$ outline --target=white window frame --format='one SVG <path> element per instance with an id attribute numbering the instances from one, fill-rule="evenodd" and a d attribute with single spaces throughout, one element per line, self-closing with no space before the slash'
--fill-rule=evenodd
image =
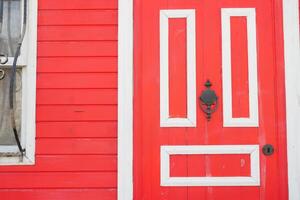
<path id="1" fill-rule="evenodd" d="M 0 145 L 0 165 L 33 165 L 35 162 L 35 152 L 36 110 L 36 74 L 37 52 L 37 11 L 38 9 L 37 4 L 37 0 L 28 0 L 28 4 L 27 23 L 26 31 L 23 42 L 20 55 L 18 60 L 17 67 L 22 67 L 22 98 L 21 131 L 21 141 L 22 147 L 26 149 L 25 153 L 21 161 L 19 156 L 7 157 L 3 153 L 15 153 L 19 152 L 17 145 Z M 9 57 L 8 63 L 3 66 L 7 67 L 11 67 L 13 62 L 13 57 Z"/>
<path id="2" fill-rule="evenodd" d="M 118 57 L 118 144 L 118 200 L 133 200 L 133 0 L 118 0 L 119 4 L 119 13 Z M 287 135 L 288 165 L 289 200 L 295 200 L 300 199 L 300 172 L 299 174 L 300 166 L 300 102 L 300 50 L 299 27 L 299 4 L 298 0 L 283 0 L 284 36 L 285 68 L 286 105 Z"/>

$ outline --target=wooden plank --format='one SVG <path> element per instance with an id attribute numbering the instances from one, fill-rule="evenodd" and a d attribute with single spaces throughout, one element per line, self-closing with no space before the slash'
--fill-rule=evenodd
<path id="1" fill-rule="evenodd" d="M 38 155 L 36 158 L 36 165 L 14 166 L 2 166 L 0 169 L 0 173 L 3 172 L 60 172 L 64 171 L 65 172 L 69 172 L 73 171 L 74 172 L 79 171 L 77 172 L 88 171 L 116 171 L 117 161 L 117 155 Z"/>
<path id="2" fill-rule="evenodd" d="M 77 56 L 81 57 L 90 56 L 117 56 L 117 41 L 60 41 L 58 42 L 38 42 L 38 57 L 65 57 L 72 56 L 76 57 Z"/>
<path id="3" fill-rule="evenodd" d="M 37 88 L 66 88 L 64 89 L 71 88 L 117 88 L 117 74 L 115 73 L 38 73 L 37 78 Z"/>
<path id="4" fill-rule="evenodd" d="M 37 92 L 37 104 L 40 105 L 49 105 L 53 104 L 68 105 L 91 104 L 99 104 L 104 105 L 102 104 L 116 105 L 117 103 L 117 89 L 38 89 Z"/>
<path id="5" fill-rule="evenodd" d="M 106 121 L 117 120 L 117 106 L 115 105 L 59 105 L 38 105 L 37 108 L 37 121 L 100 121 L 104 120 Z"/>
<path id="6" fill-rule="evenodd" d="M 57 0 L 50 0 L 52 1 L 46 0 L 39 0 L 39 7 L 40 11 L 42 9 L 117 9 L 118 3 L 118 1 L 116 0 L 108 0 L 110 1 L 104 0 L 91 0 L 87 1 L 77 0 L 63 0 L 65 1 Z"/>
<path id="7" fill-rule="evenodd" d="M 187 91 L 188 87 L 187 82 L 188 79 L 187 74 L 187 31 L 186 27 L 187 25 L 186 19 L 182 18 L 183 19 L 169 19 L 169 67 L 168 65 L 169 71 L 169 112 L 170 118 L 187 118 L 187 103 L 188 95 Z M 177 48 L 179 46 L 182 48 Z"/>
<path id="8" fill-rule="evenodd" d="M 47 138 L 58 137 L 71 138 L 86 137 L 84 138 L 90 137 L 88 138 L 94 137 L 103 138 L 108 137 L 112 138 L 117 136 L 117 123 L 116 121 L 114 122 L 39 122 L 36 124 L 37 136 L 39 138 Z"/>
<path id="9" fill-rule="evenodd" d="M 38 29 L 38 41 L 57 41 L 88 40 L 117 40 L 117 28 L 116 24 L 111 26 L 40 26 Z"/>
<path id="10" fill-rule="evenodd" d="M 38 61 L 38 66 L 37 71 L 40 72 L 82 72 L 80 73 L 87 72 L 117 72 L 117 57 L 46 57 L 42 58 L 38 58 L 37 63 Z"/>
<path id="11" fill-rule="evenodd" d="M 11 189 L 16 188 L 77 188 L 115 188 L 117 180 L 116 172 L 51 172 L 31 173 L 25 172 L 27 173 L 0 173 L 0 188 L 4 189 L 11 188 Z"/>
<path id="12" fill-rule="evenodd" d="M 38 23 L 40 26 L 43 25 L 109 25 L 116 25 L 117 23 L 117 10 L 40 10 L 38 14 Z"/>
<path id="13" fill-rule="evenodd" d="M 250 118 L 250 110 L 249 88 L 249 84 L 248 75 L 249 71 L 248 60 L 248 49 L 247 40 L 249 36 L 247 36 L 247 17 L 231 17 L 230 21 L 231 39 L 231 72 L 232 78 L 231 76 L 232 86 L 232 118 Z"/>
<path id="14" fill-rule="evenodd" d="M 0 192 L 1 199 L 6 200 L 14 200 L 18 199 L 27 200 L 88 200 L 97 199 L 101 196 L 101 200 L 117 200 L 117 190 L 115 189 L 102 189 L 99 188 L 95 189 L 1 189 Z"/>
<path id="15" fill-rule="evenodd" d="M 97 154 L 107 154 L 114 155 L 116 154 L 117 146 L 117 142 L 115 138 L 85 138 L 87 139 L 79 138 L 55 138 L 51 139 L 47 138 L 48 139 L 37 139 L 36 143 L 37 147 L 36 146 L 37 155 L 55 155 L 78 154 L 82 155 Z"/>

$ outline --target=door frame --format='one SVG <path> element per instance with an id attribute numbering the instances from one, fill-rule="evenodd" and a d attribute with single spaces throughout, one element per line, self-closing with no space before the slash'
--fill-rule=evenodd
<path id="1" fill-rule="evenodd" d="M 119 9 L 118 16 L 118 168 L 118 200 L 133 200 L 133 88 L 134 86 L 133 75 L 133 4 L 134 0 L 118 0 Z M 296 200 L 300 199 L 300 191 L 297 189 L 300 188 L 300 173 L 296 172 L 300 170 L 300 80 L 300 48 L 299 25 L 299 0 L 283 0 L 283 15 L 284 47 L 285 83 L 286 101 L 287 139 L 288 173 L 289 195 L 289 200 Z"/>

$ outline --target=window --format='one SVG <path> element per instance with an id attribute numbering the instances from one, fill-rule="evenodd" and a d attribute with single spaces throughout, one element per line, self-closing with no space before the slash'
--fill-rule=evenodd
<path id="1" fill-rule="evenodd" d="M 35 131 L 36 77 L 36 73 L 37 19 L 37 0 L 0 0 L 0 90 L 0 165 L 30 164 L 34 164 L 35 150 Z M 22 40 L 21 49 L 17 48 Z M 14 66 L 14 61 L 18 60 Z"/>

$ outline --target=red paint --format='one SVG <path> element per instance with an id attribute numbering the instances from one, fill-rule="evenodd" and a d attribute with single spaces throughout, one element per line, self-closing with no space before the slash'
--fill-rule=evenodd
<path id="1" fill-rule="evenodd" d="M 170 159 L 170 171 L 171 177 L 205 177 L 206 175 L 201 169 L 205 164 L 205 162 L 209 162 L 213 168 L 211 170 L 211 176 L 218 176 L 222 177 L 227 176 L 250 176 L 250 159 L 249 155 L 224 155 L 221 157 L 217 155 L 208 155 L 210 156 L 202 155 L 172 155 Z M 188 165 L 193 166 L 192 171 L 186 168 L 182 168 L 181 162 L 183 163 L 188 161 Z"/>
<path id="2" fill-rule="evenodd" d="M 39 0 L 39 9 L 41 10 L 48 9 L 95 9 L 99 10 L 104 9 L 104 10 L 111 9 L 117 9 L 118 7 L 118 3 L 117 1 L 97 0 L 89 0 L 89 2 L 88 3 L 84 1 L 80 0 L 63 0 L 65 1 L 57 0 L 50 0 L 52 1 L 46 0 Z"/>
<path id="3" fill-rule="evenodd" d="M 249 117 L 249 92 L 248 83 L 249 85 L 248 76 L 248 56 L 247 33 L 247 21 L 246 17 L 231 17 L 231 47 L 232 81 L 232 113 L 233 117 Z"/>
<path id="4" fill-rule="evenodd" d="M 2 181 L 0 184 L 1 189 L 33 189 L 64 188 L 71 188 L 75 189 L 88 188 L 116 188 L 117 182 L 116 178 L 117 174 L 116 172 L 15 172 L 9 173 L 0 173 L 0 176 Z"/>
<path id="5" fill-rule="evenodd" d="M 72 41 L 68 42 L 64 41 L 40 41 L 42 42 L 38 42 L 38 50 L 39 48 L 38 55 L 40 57 L 56 57 L 67 56 L 65 57 L 74 56 L 78 56 L 82 57 L 89 56 L 117 56 L 117 41 Z"/>
<path id="6" fill-rule="evenodd" d="M 281 1 L 276 1 L 274 5 L 267 1 L 207 1 L 190 0 L 186 1 L 151 1 L 135 0 L 135 123 L 134 196 L 138 200 L 170 199 L 174 200 L 195 199 L 266 200 L 287 199 L 287 186 L 284 94 L 283 51 L 282 40 Z M 0 199 L 7 200 L 23 199 L 28 200 L 87 200 L 91 199 L 112 200 L 117 199 L 117 105 L 117 0 L 63 0 L 39 0 L 38 37 L 37 118 L 36 166 L 0 166 Z M 200 110 L 197 110 L 198 120 L 198 129 L 188 128 L 180 129 L 176 128 L 158 129 L 159 119 L 159 92 L 158 9 L 163 8 L 197 8 L 197 95 L 203 90 L 203 84 L 207 77 L 211 78 L 217 93 L 221 94 L 220 28 L 219 7 L 258 7 L 259 65 L 259 73 L 261 124 L 260 129 L 222 129 L 222 105 L 208 124 Z M 262 177 L 262 187 L 175 187 L 159 188 L 159 144 L 242 144 L 255 143 L 264 144 L 268 142 L 274 144 L 277 150 L 272 158 L 261 157 L 262 166 L 266 167 L 266 173 Z M 208 169 L 214 176 L 235 175 L 247 175 L 249 171 L 249 158 L 245 156 L 227 156 L 181 156 L 172 160 L 175 164 L 170 173 L 180 176 L 208 176 Z M 172 84 L 181 86 L 179 94 L 184 93 L 186 89 L 183 85 L 185 81 L 184 70 L 185 59 L 179 55 L 173 63 L 180 63 L 175 72 L 176 77 Z M 174 113 L 178 112 L 181 116 L 185 114 L 184 97 L 176 98 L 176 89 L 173 93 L 175 101 Z M 246 116 L 245 97 L 237 107 L 244 109 L 241 114 Z M 240 70 L 240 83 L 245 83 L 245 67 Z M 241 158 L 246 159 L 244 168 L 239 167 Z M 238 90 L 245 92 L 247 88 L 243 84 Z M 177 53 L 184 52 L 184 45 Z M 240 60 L 244 66 L 246 58 Z M 244 25 L 237 22 L 238 27 Z M 179 44 L 170 43 L 175 47 Z"/>
<path id="7" fill-rule="evenodd" d="M 37 139 L 36 143 L 37 147 L 37 155 L 67 155 L 71 154 L 84 155 L 91 155 L 89 154 L 98 155 L 115 155 L 117 151 L 116 143 L 117 143 L 116 139 L 114 138 L 72 138 L 51 138 Z M 79 159 L 79 163 L 81 162 Z"/>
<path id="8" fill-rule="evenodd" d="M 52 122 L 38 122 L 36 126 L 37 132 L 41 133 L 39 135 L 38 133 L 38 138 L 66 138 L 70 137 L 75 138 L 86 138 L 84 137 L 93 138 L 115 138 L 117 135 L 117 122 L 115 121 L 95 121 L 91 123 L 90 121 L 79 121 L 75 122 L 73 121 L 65 122 L 67 121 L 56 122 L 50 121 Z M 89 129 L 86 129 L 87 126 L 89 126 Z M 99 133 L 100 131 L 101 135 Z"/>
<path id="9" fill-rule="evenodd" d="M 7 200 L 21 199 L 26 200 L 88 200 L 92 199 L 111 200 L 117 200 L 117 0 L 91 0 L 87 1 L 81 0 L 39 0 L 38 23 L 37 93 L 36 162 L 35 166 L 0 166 L 0 200 Z"/>
<path id="10" fill-rule="evenodd" d="M 98 41 L 112 40 L 116 40 L 117 36 L 117 25 L 107 26 L 79 26 L 73 25 L 75 26 L 41 26 L 39 29 L 38 41 L 43 41 L 55 40 L 60 41 L 72 41 L 76 40 L 85 41 L 93 40 Z M 89 38 L 86 38 L 86 35 L 89 35 Z"/>
<path id="11" fill-rule="evenodd" d="M 91 89 L 89 88 L 98 89 L 116 89 L 117 87 L 117 74 L 115 73 L 93 73 L 89 72 L 75 73 L 54 73 L 48 72 L 50 73 L 38 73 L 37 78 L 37 88 L 40 89 L 70 89 Z"/>
<path id="12" fill-rule="evenodd" d="M 116 189 L 33 189 L 24 189 L 20 190 L 14 189 L 7 189 L 5 190 L 1 190 L 0 193 L 1 198 L 7 200 L 23 199 L 38 200 L 44 199 L 51 200 L 64 200 L 68 199 L 77 200 L 81 200 L 94 199 L 101 196 L 101 200 L 109 200 L 116 199 L 117 193 Z"/>
<path id="13" fill-rule="evenodd" d="M 37 122 L 62 121 L 115 121 L 117 118 L 117 106 L 115 105 L 38 105 L 37 108 Z"/>
<path id="14" fill-rule="evenodd" d="M 83 9 L 82 10 L 80 6 L 76 9 L 72 9 L 68 10 L 61 9 L 55 10 L 57 9 L 45 9 L 39 10 L 39 16 L 38 21 L 39 25 L 45 26 L 50 25 L 80 25 L 78 26 L 85 25 L 97 25 L 101 26 L 106 25 L 116 25 L 117 23 L 117 10 L 115 9 L 108 9 L 110 10 L 102 9 L 96 9 L 94 10 L 92 6 L 90 9 Z"/>
<path id="15" fill-rule="evenodd" d="M 61 90 L 53 89 L 38 89 L 37 92 L 39 99 L 37 99 L 37 105 L 47 105 L 49 104 L 68 105 L 72 104 L 77 105 L 98 104 L 105 105 L 116 105 L 117 103 L 117 93 L 116 89 L 59 89 Z M 83 95 L 86 98 L 82 98 Z"/>
<path id="16" fill-rule="evenodd" d="M 98 171 L 107 172 L 112 171 L 116 171 L 117 155 L 96 155 L 98 154 L 90 155 L 76 155 L 72 154 L 66 155 L 36 155 L 36 166 L 9 166 L 0 168 L 0 173 L 5 172 L 5 173 L 20 172 L 81 172 Z M 80 159 L 80 165 L 77 163 Z"/>
<path id="17" fill-rule="evenodd" d="M 186 41 L 186 19 L 169 19 L 169 39 L 170 37 L 169 47 L 170 51 L 169 52 L 169 86 L 170 90 L 169 93 L 170 103 L 169 108 L 170 116 L 175 117 L 187 117 L 187 108 L 186 103 L 187 103 L 185 95 L 187 90 L 186 68 L 186 45 L 185 47 Z M 179 44 L 182 48 L 176 48 Z"/>
<path id="18" fill-rule="evenodd" d="M 85 72 L 117 72 L 117 58 L 116 56 L 114 57 L 85 57 L 84 59 L 81 57 L 50 57 L 38 58 L 38 64 L 39 68 L 36 70 L 39 72 L 82 72 L 83 68 Z"/>
<path id="19" fill-rule="evenodd" d="M 134 119 L 134 198 L 146 200 L 160 199 L 171 200 L 194 200 L 198 199 L 229 200 L 287 200 L 287 182 L 284 97 L 284 79 L 282 35 L 282 1 L 238 1 L 230 0 L 224 1 L 198 0 L 178 1 L 167 1 L 157 0 L 149 1 L 135 0 L 135 25 L 134 35 L 135 41 L 134 76 L 135 80 Z M 247 7 L 256 8 L 258 67 L 259 111 L 259 128 L 223 128 L 222 113 L 223 105 L 214 113 L 211 121 L 207 122 L 203 113 L 197 105 L 197 128 L 159 128 L 159 115 L 159 9 L 196 9 L 196 13 L 197 95 L 204 89 L 203 85 L 208 77 L 213 84 L 213 88 L 220 97 L 220 104 L 222 100 L 221 21 L 220 8 L 230 8 Z M 160 145 L 206 145 L 259 144 L 260 148 L 267 143 L 274 144 L 275 152 L 270 158 L 261 154 L 260 158 L 261 166 L 261 185 L 257 187 L 160 187 Z M 184 155 L 179 158 L 173 158 L 172 173 L 182 176 L 193 174 L 208 176 L 212 174 L 222 176 L 227 175 L 248 174 L 250 169 L 243 169 L 239 157 L 234 157 L 230 159 L 223 155 L 193 157 Z M 242 87 L 234 88 L 243 92 L 249 89 L 244 84 L 247 80 L 245 74 L 247 70 L 245 52 L 243 52 L 239 61 L 237 54 L 234 58 L 236 65 L 243 65 L 243 70 L 236 72 L 241 74 L 241 79 L 234 83 L 243 83 Z M 234 46 L 242 45 L 239 50 L 245 50 L 245 33 L 243 29 L 241 37 L 233 41 Z M 247 96 L 238 103 L 242 110 L 238 115 L 247 115 Z M 231 29 L 238 29 L 244 26 L 244 22 L 239 20 L 233 20 L 235 25 Z M 246 167 L 249 160 L 245 158 Z M 177 44 L 178 48 L 185 48 Z M 182 77 L 179 81 L 183 81 Z"/>

